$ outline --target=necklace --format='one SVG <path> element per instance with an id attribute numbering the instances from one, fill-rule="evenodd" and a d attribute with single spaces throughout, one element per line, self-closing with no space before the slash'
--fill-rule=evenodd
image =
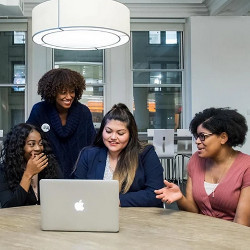
<path id="1" fill-rule="evenodd" d="M 116 166 L 114 166 L 112 167 L 110 163 L 110 162 L 111 157 L 109 153 L 108 155 L 108 159 L 107 157 L 108 163 L 108 165 L 110 170 L 112 174 L 114 173 Z M 114 162 L 112 162 L 112 165 L 114 165 Z"/>
<path id="2" fill-rule="evenodd" d="M 109 168 L 111 173 L 113 174 L 114 172 L 114 168 L 113 170 L 110 164 L 109 163 Z"/>
<path id="3" fill-rule="evenodd" d="M 224 169 L 219 177 L 215 183 L 214 177 L 211 172 L 210 170 L 210 173 L 209 173 L 213 183 L 216 184 L 212 189 L 212 196 L 214 199 L 214 194 L 215 190 L 219 184 L 222 178 L 225 174 L 227 170 L 231 167 L 232 163 L 231 161 L 232 159 L 233 153 L 231 153 L 230 157 L 228 159 L 226 167 Z"/>
<path id="4" fill-rule="evenodd" d="M 212 196 L 214 199 L 214 192 L 217 187 L 219 184 L 221 180 L 221 179 L 226 171 L 227 167 L 226 167 L 217 181 L 212 189 Z M 212 174 L 210 172 L 210 175 L 212 179 L 212 180 L 214 184 L 214 178 Z"/>

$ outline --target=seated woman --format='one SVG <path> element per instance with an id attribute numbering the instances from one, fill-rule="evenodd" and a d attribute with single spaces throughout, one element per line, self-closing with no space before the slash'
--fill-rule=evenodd
<path id="1" fill-rule="evenodd" d="M 198 113 L 197 113 L 191 122 L 190 129 L 195 138 L 198 150 L 191 158 L 188 164 L 188 177 L 186 189 L 186 198 L 181 192 L 178 186 L 172 183 L 165 181 L 166 187 L 155 191 L 156 197 L 164 202 L 171 203 L 176 201 L 181 210 L 198 213 L 231 221 L 245 225 L 250 226 L 250 156 L 232 148 L 243 144 L 245 140 L 247 130 L 248 130 L 245 118 L 235 110 L 224 108 L 210 108 Z"/>
<path id="2" fill-rule="evenodd" d="M 84 148 L 80 153 L 76 165 L 74 175 L 76 179 L 99 179 L 110 180 L 114 179 L 119 181 L 120 201 L 120 206 L 124 207 L 135 206 L 139 206 L 146 207 L 151 206 L 162 207 L 162 201 L 155 199 L 154 189 L 163 188 L 163 169 L 154 149 L 152 145 L 144 145 L 139 142 L 137 128 L 134 118 L 128 108 L 123 104 L 117 104 L 105 115 L 102 121 L 100 129 L 95 139 L 93 146 Z"/>
<path id="3" fill-rule="evenodd" d="M 3 148 L 1 152 L 0 179 L 0 207 L 3 208 L 39 204 L 39 180 L 45 178 L 62 178 L 62 174 L 57 162 L 52 154 L 51 150 L 43 135 L 42 131 L 32 125 L 22 123 L 15 126 L 7 135 L 3 144 Z"/>

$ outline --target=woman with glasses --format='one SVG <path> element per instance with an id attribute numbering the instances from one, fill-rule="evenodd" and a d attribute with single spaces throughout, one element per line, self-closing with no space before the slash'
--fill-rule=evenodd
<path id="1" fill-rule="evenodd" d="M 194 137 L 198 150 L 191 158 L 188 164 L 188 177 L 186 189 L 186 196 L 183 195 L 178 186 L 165 180 L 166 187 L 155 191 L 157 198 L 169 204 L 176 201 L 180 209 L 191 212 L 198 213 L 231 221 L 248 226 L 250 226 L 250 156 L 233 148 L 236 146 L 240 146 L 244 144 L 248 128 L 244 117 L 235 110 L 227 108 L 210 108 L 196 114 L 190 124 L 190 130 Z"/>

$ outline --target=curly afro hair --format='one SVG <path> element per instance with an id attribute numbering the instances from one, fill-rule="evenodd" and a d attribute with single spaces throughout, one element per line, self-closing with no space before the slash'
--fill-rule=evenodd
<path id="1" fill-rule="evenodd" d="M 2 168 L 4 172 L 8 182 L 10 189 L 14 190 L 19 184 L 21 180 L 26 167 L 26 161 L 24 155 L 25 154 L 24 147 L 28 136 L 31 132 L 35 130 L 39 132 L 41 136 L 43 143 L 44 148 L 43 152 L 47 155 L 49 164 L 40 174 L 41 178 L 57 178 L 59 166 L 52 152 L 52 150 L 47 141 L 42 131 L 38 128 L 32 125 L 24 123 L 20 123 L 12 128 L 10 132 L 7 134 L 3 144 L 3 148 L 1 151 L 1 158 Z"/>
<path id="2" fill-rule="evenodd" d="M 65 89 L 75 89 L 75 99 L 73 100 L 80 100 L 84 90 L 86 89 L 86 86 L 84 77 L 79 73 L 69 69 L 59 68 L 57 69 L 53 69 L 44 74 L 38 83 L 38 89 L 37 94 L 41 95 L 41 99 L 46 101 L 50 103 L 54 103 L 56 99 L 57 94 L 61 91 Z"/>
<path id="3" fill-rule="evenodd" d="M 245 117 L 237 112 L 238 111 L 233 109 L 227 108 L 213 108 L 213 107 L 204 110 L 198 113 L 196 113 L 190 124 L 190 130 L 193 135 L 197 135 L 197 127 L 202 124 L 202 126 L 210 131 L 214 134 L 220 135 L 223 132 L 227 133 L 228 137 L 227 144 L 232 147 L 237 146 L 241 146 L 245 143 L 246 135 L 248 128 Z"/>

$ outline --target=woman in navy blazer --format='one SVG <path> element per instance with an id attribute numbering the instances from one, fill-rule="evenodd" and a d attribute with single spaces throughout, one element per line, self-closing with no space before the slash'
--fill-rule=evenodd
<path id="1" fill-rule="evenodd" d="M 137 127 L 133 116 L 125 104 L 117 104 L 106 114 L 102 121 L 100 129 L 92 146 L 84 148 L 80 153 L 76 164 L 76 168 L 73 175 L 77 179 L 101 179 L 108 180 L 115 179 L 119 181 L 120 201 L 120 206 L 125 207 L 133 206 L 150 207 L 148 206 L 162 207 L 162 202 L 155 198 L 154 190 L 163 187 L 163 169 L 153 146 L 144 144 L 139 141 L 138 136 Z"/>

